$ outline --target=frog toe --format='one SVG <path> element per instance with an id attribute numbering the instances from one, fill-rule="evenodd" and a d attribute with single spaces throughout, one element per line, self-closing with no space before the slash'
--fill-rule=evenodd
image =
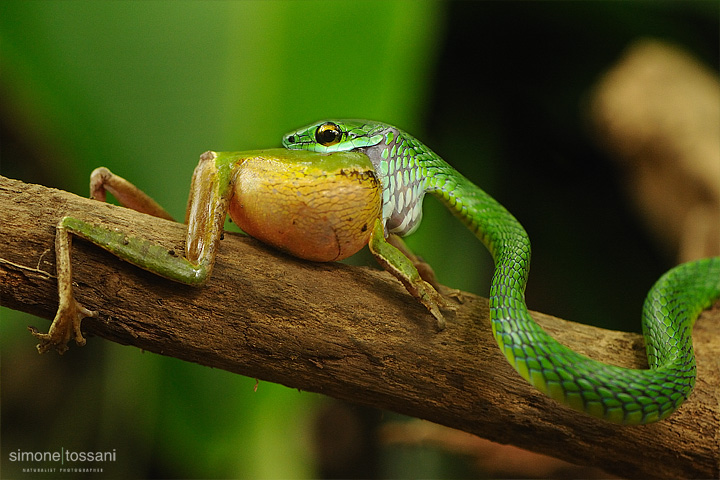
<path id="1" fill-rule="evenodd" d="M 73 299 L 67 307 L 60 307 L 47 333 L 41 333 L 34 327 L 28 327 L 28 329 L 40 342 L 37 347 L 39 353 L 44 353 L 52 349 L 56 350 L 60 355 L 68 350 L 68 342 L 74 338 L 75 342 L 80 346 L 85 345 L 86 341 L 81 331 L 81 322 L 85 317 L 97 317 L 97 312 L 88 309 Z"/>

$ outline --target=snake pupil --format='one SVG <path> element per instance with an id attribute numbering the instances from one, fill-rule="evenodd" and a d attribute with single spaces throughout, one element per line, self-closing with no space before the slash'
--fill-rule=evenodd
<path id="1" fill-rule="evenodd" d="M 342 137 L 342 133 L 339 127 L 335 124 L 331 122 L 326 122 L 318 127 L 315 136 L 317 142 L 324 146 L 330 146 L 339 143 Z"/>

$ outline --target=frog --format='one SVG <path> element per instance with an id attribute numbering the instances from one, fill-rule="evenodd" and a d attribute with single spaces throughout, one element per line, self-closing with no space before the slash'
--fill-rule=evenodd
<path id="1" fill-rule="evenodd" d="M 87 343 L 81 328 L 83 318 L 99 316 L 99 312 L 88 308 L 76 300 L 73 287 L 71 258 L 72 237 L 82 238 L 143 269 L 173 281 L 202 288 L 212 273 L 227 216 L 246 234 L 278 250 L 309 262 L 335 262 L 348 258 L 367 246 L 378 263 L 402 283 L 410 294 L 425 306 L 434 319 L 438 330 L 444 329 L 446 324 L 442 310 L 449 307 L 431 267 L 411 251 L 399 236 L 388 231 L 382 208 L 383 187 L 375 166 L 363 151 L 316 152 L 283 148 L 230 152 L 208 151 L 202 154 L 192 176 L 185 218 L 187 229 L 184 255 L 180 255 L 146 239 L 128 235 L 123 231 L 99 224 L 77 214 L 63 216 L 57 225 L 55 245 L 59 306 L 47 334 L 32 327 L 27 327 L 39 341 L 37 348 L 40 353 L 54 350 L 61 354 L 67 351 L 71 340 L 81 347 Z M 123 206 L 165 220 L 174 221 L 173 217 L 150 196 L 124 178 L 103 167 L 98 167 L 90 175 L 90 198 L 105 202 L 109 193 Z"/>

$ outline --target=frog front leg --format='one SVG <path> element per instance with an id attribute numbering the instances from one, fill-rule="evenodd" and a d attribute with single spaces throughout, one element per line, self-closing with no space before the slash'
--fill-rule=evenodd
<path id="1" fill-rule="evenodd" d="M 436 320 L 438 329 L 443 330 L 446 326 L 446 321 L 440 309 L 449 306 L 443 296 L 429 283 L 422 277 L 411 258 L 399 248 L 388 241 L 385 237 L 382 219 L 376 219 L 368 246 L 371 252 L 382 267 L 396 277 L 405 287 L 408 292 L 425 306 Z"/>
<path id="2" fill-rule="evenodd" d="M 71 252 L 72 236 L 78 236 L 107 250 L 120 258 L 149 271 L 178 282 L 193 285 L 202 285 L 211 273 L 227 210 L 233 168 L 242 157 L 221 154 L 221 158 L 214 152 L 206 152 L 202 157 L 193 175 L 187 213 L 188 227 L 185 256 L 181 257 L 161 246 L 144 239 L 127 235 L 123 232 L 70 216 L 63 217 L 56 228 L 56 266 L 58 285 L 59 307 L 48 333 L 40 333 L 33 327 L 29 327 L 30 331 L 40 342 L 37 347 L 41 354 L 53 348 L 61 354 L 67 350 L 67 344 L 73 337 L 78 345 L 85 345 L 85 340 L 81 331 L 82 318 L 98 314 L 81 305 L 74 298 L 72 282 Z M 132 205 L 147 204 L 146 195 L 124 179 L 114 176 L 105 168 L 102 173 L 112 186 L 108 189 L 123 203 Z M 158 205 L 154 212 L 164 211 Z M 93 190 L 93 196 L 97 195 L 98 188 Z"/>
<path id="3" fill-rule="evenodd" d="M 386 239 L 387 242 L 396 248 L 405 256 L 409 259 L 417 270 L 422 279 L 431 285 L 436 291 L 441 292 L 442 285 L 438 282 L 434 271 L 430 265 L 414 253 L 398 235 L 393 234 L 389 234 Z"/>

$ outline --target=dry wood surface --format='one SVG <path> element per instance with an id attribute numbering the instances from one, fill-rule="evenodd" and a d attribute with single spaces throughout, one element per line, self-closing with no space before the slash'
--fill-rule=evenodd
<path id="1" fill-rule="evenodd" d="M 719 478 L 720 472 L 720 309 L 705 312 L 695 326 L 694 340 L 699 369 L 696 391 L 674 416 L 650 426 L 620 427 L 568 410 L 534 390 L 510 367 L 492 339 L 486 299 L 463 292 L 445 330 L 437 333 L 434 320 L 388 273 L 368 268 L 300 261 L 270 249 L 243 235 L 227 233 L 220 247 L 215 270 L 207 286 L 199 288 L 180 285 L 134 267 L 81 240 L 75 240 L 73 250 L 75 290 L 80 303 L 100 312 L 99 319 L 86 319 L 83 324 L 89 343 L 107 340 L 252 377 L 421 418 L 496 441 L 547 454 L 583 465 L 595 465 L 620 476 L 635 478 Z M 63 215 L 73 215 L 156 241 L 178 252 L 183 252 L 185 226 L 56 190 L 0 177 L 0 304 L 51 320 L 58 305 L 54 273 L 54 227 Z M 533 312 L 534 318 L 562 343 L 600 360 L 631 367 L 646 366 L 642 337 L 636 334 L 604 330 Z M 34 348 L 35 341 L 28 333 L 27 348 Z M 34 325 L 45 332 L 50 323 Z"/>

